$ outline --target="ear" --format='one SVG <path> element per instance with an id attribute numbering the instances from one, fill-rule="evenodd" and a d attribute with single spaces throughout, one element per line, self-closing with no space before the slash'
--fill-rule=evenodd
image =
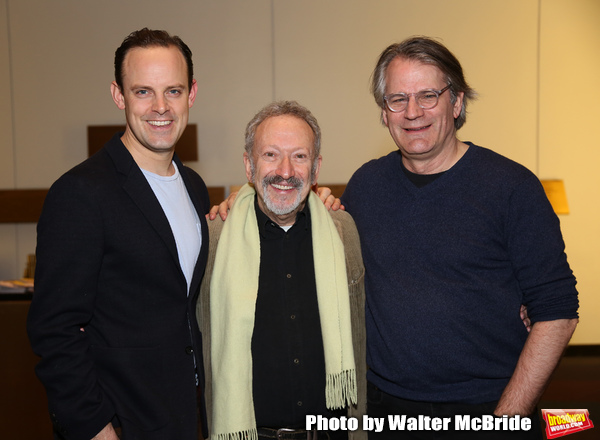
<path id="1" fill-rule="evenodd" d="M 192 81 L 192 87 L 191 87 L 188 99 L 188 104 L 190 109 L 192 107 L 195 101 L 197 93 L 198 86 L 196 81 L 194 78 Z"/>
<path id="2" fill-rule="evenodd" d="M 386 127 L 389 127 L 388 122 L 387 116 L 387 112 L 385 108 L 383 108 L 381 109 L 382 113 L 382 121 Z"/>
<path id="3" fill-rule="evenodd" d="M 111 95 L 115 103 L 120 110 L 124 110 L 125 108 L 125 102 L 123 94 L 120 88 L 114 80 L 111 84 Z"/>
<path id="4" fill-rule="evenodd" d="M 247 152 L 243 152 L 243 158 L 245 167 L 246 175 L 248 182 L 253 183 L 252 180 L 252 171 L 251 166 L 250 159 Z"/>
<path id="5" fill-rule="evenodd" d="M 453 115 L 454 119 L 458 118 L 460 114 L 464 97 L 464 92 L 459 92 L 456 96 L 456 100 L 453 107 Z"/>
<path id="6" fill-rule="evenodd" d="M 319 157 L 317 159 L 316 167 L 315 169 L 313 182 L 312 183 L 314 184 L 318 182 L 318 178 L 320 170 L 322 160 L 322 156 L 320 154 Z"/>

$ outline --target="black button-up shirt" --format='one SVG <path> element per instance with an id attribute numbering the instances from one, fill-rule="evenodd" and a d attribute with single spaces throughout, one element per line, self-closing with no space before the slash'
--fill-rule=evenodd
<path id="1" fill-rule="evenodd" d="M 257 427 L 277 428 L 302 428 L 305 424 L 305 416 L 309 414 L 329 415 L 325 405 L 325 364 L 315 280 L 310 215 L 308 205 L 297 215 L 296 222 L 287 232 L 267 217 L 255 202 L 260 238 L 261 254 L 259 284 L 252 341 L 253 381 L 253 395 Z"/>

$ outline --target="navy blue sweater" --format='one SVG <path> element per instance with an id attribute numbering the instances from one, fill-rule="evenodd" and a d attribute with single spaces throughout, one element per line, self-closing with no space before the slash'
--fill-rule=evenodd
<path id="1" fill-rule="evenodd" d="M 401 154 L 396 151 L 362 166 L 352 177 L 342 198 L 347 210 L 354 218 L 360 235 L 366 273 L 366 307 L 368 379 L 381 389 L 400 398 L 421 401 L 479 403 L 498 400 L 510 378 L 528 334 L 519 316 L 520 304 L 526 304 L 532 322 L 577 317 L 578 302 L 574 276 L 567 262 L 559 223 L 538 179 L 526 168 L 492 151 L 469 143 L 469 149 L 455 165 L 436 180 L 420 189 L 410 182 L 401 168 Z"/>

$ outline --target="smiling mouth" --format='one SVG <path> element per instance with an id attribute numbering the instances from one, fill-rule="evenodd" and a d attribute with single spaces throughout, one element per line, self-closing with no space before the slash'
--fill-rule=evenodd
<path id="1" fill-rule="evenodd" d="M 279 190 L 291 190 L 296 188 L 296 186 L 291 185 L 273 184 L 272 185 L 273 187 Z"/>
<path id="2" fill-rule="evenodd" d="M 412 132 L 416 132 L 421 131 L 430 127 L 430 125 L 427 125 L 427 126 L 411 128 L 404 128 L 405 131 Z"/>
<path id="3" fill-rule="evenodd" d="M 150 125 L 157 126 L 165 126 L 169 125 L 174 121 L 147 121 Z"/>
<path id="4" fill-rule="evenodd" d="M 270 186 L 275 189 L 279 191 L 283 191 L 298 190 L 302 187 L 303 183 L 300 179 L 294 176 L 288 179 L 284 179 L 280 176 L 271 176 L 263 179 L 263 186 L 266 190 L 267 186 Z"/>

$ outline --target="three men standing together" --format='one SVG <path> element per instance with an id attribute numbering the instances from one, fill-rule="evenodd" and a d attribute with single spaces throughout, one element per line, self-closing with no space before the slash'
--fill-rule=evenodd
<path id="1" fill-rule="evenodd" d="M 271 103 L 247 125 L 244 162 L 249 183 L 238 195 L 229 220 L 207 223 L 208 197 L 203 179 L 180 163 L 173 149 L 184 128 L 197 91 L 189 47 L 162 31 L 143 30 L 132 33 L 116 52 L 112 99 L 126 113 L 127 129 L 107 143 L 104 149 L 60 178 L 50 190 L 38 228 L 36 289 L 27 326 L 33 347 L 42 359 L 36 371 L 46 388 L 57 438 L 70 439 L 152 439 L 197 439 L 199 420 L 215 438 L 305 438 L 314 434 L 301 428 L 306 415 L 364 414 L 368 380 L 368 415 L 376 417 L 398 414 L 444 417 L 456 414 L 531 415 L 575 328 L 578 306 L 575 279 L 567 263 L 558 221 L 536 177 L 525 168 L 489 150 L 458 139 L 456 132 L 466 121 L 466 106 L 475 93 L 466 83 L 458 60 L 441 43 L 417 36 L 384 50 L 373 75 L 373 94 L 398 150 L 364 165 L 351 178 L 341 199 L 348 212 L 327 212 L 311 189 L 320 169 L 320 129 L 311 112 L 294 102 Z M 428 432 L 383 431 L 381 438 L 427 438 Z M 533 324 L 530 334 L 523 325 L 518 311 L 524 303 Z M 540 438 L 539 430 L 511 433 L 516 438 Z M 468 438 L 469 432 L 437 432 L 444 438 Z M 319 437 L 338 438 L 341 432 L 318 432 Z M 195 304 L 203 275 L 202 292 L 196 316 Z"/>

